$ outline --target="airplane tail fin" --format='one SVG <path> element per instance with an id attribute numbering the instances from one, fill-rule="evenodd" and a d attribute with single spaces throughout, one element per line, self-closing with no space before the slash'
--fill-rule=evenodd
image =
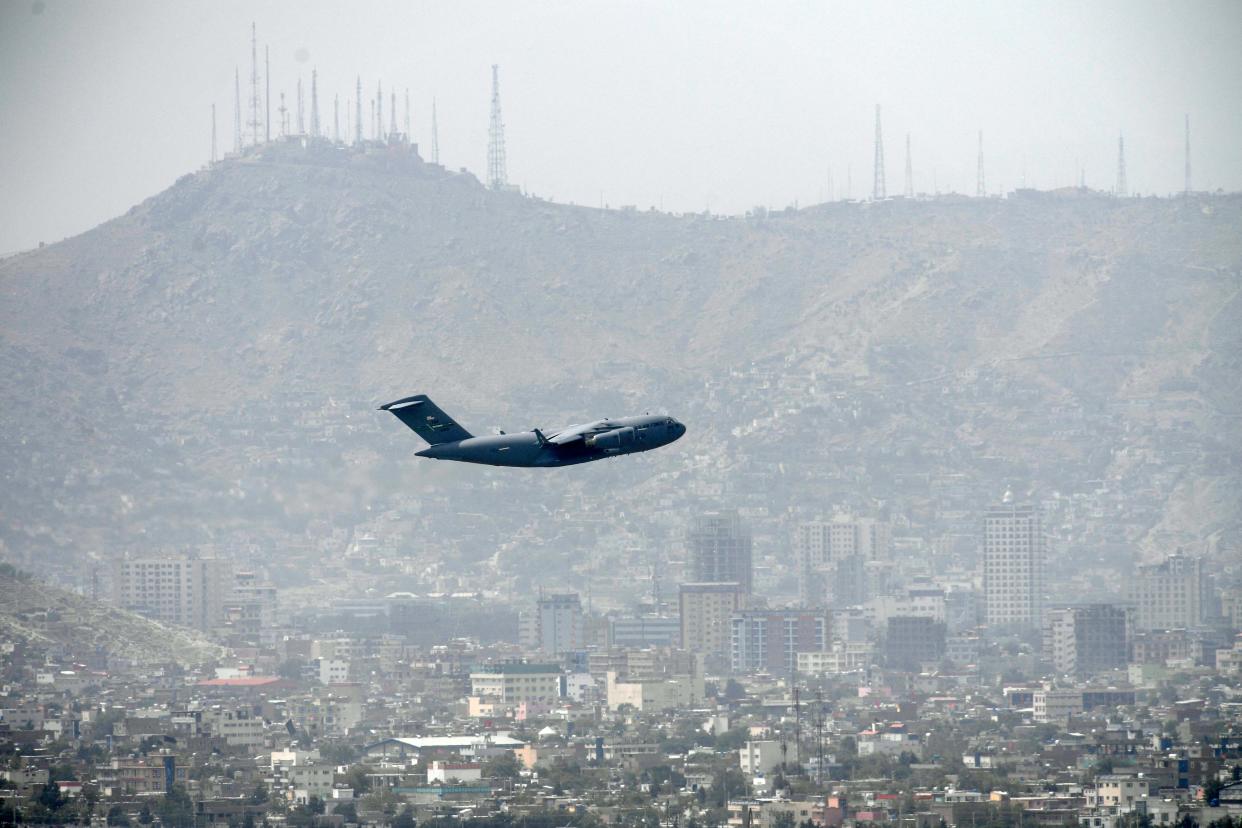
<path id="1" fill-rule="evenodd" d="M 443 412 L 427 395 L 414 395 L 381 406 L 380 410 L 389 411 L 430 445 L 460 441 L 474 436 Z"/>

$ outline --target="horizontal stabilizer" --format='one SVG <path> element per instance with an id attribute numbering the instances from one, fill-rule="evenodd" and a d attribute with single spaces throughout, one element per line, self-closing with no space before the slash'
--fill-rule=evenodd
<path id="1" fill-rule="evenodd" d="M 426 395 L 414 395 L 381 406 L 380 410 L 389 411 L 408 427 L 413 430 L 430 445 L 453 442 L 467 439 L 473 436 L 446 414 Z"/>

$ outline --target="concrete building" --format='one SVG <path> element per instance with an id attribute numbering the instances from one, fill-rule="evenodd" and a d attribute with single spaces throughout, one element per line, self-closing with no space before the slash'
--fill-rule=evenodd
<path id="1" fill-rule="evenodd" d="M 613 647 L 629 647 L 638 648 L 654 646 L 663 647 L 680 647 L 681 622 L 678 618 L 648 615 L 635 617 L 611 619 L 609 627 L 609 645 Z"/>
<path id="2" fill-rule="evenodd" d="M 894 616 L 889 618 L 885 630 L 884 648 L 886 665 L 892 670 L 917 671 L 923 665 L 935 665 L 946 656 L 946 628 L 944 623 L 928 616 Z"/>
<path id="3" fill-rule="evenodd" d="M 1129 597 L 1135 608 L 1135 627 L 1140 631 L 1183 629 L 1200 625 L 1203 621 L 1207 584 L 1201 559 L 1183 554 L 1180 550 L 1159 563 L 1139 566 L 1130 582 Z"/>
<path id="4" fill-rule="evenodd" d="M 785 742 L 774 740 L 762 740 L 760 741 L 749 741 L 739 751 L 740 770 L 747 776 L 765 775 L 778 768 L 783 763 L 797 764 L 798 758 L 797 746 L 793 741 Z"/>
<path id="5" fill-rule="evenodd" d="M 748 592 L 737 582 L 724 583 L 688 583 L 680 585 L 679 598 L 679 608 L 682 648 L 709 658 L 725 658 L 729 654 L 731 639 L 730 620 L 737 611 L 748 609 L 750 601 Z"/>
<path id="6" fill-rule="evenodd" d="M 752 539 L 750 531 L 736 512 L 710 512 L 699 516 L 687 536 L 692 581 L 700 583 L 718 583 L 731 582 L 739 584 L 747 595 L 753 591 Z"/>
<path id="7" fill-rule="evenodd" d="M 1033 714 L 1036 721 L 1046 723 L 1059 723 L 1063 725 L 1072 716 L 1081 714 L 1084 710 L 1082 690 L 1069 689 L 1040 689 L 1033 692 Z"/>
<path id="8" fill-rule="evenodd" d="M 1122 813 L 1129 813 L 1139 807 L 1145 806 L 1149 794 L 1150 780 L 1134 775 L 1110 774 L 1102 774 L 1096 778 L 1095 787 L 1084 789 L 1087 807 L 1096 808 L 1116 808 Z"/>
<path id="9" fill-rule="evenodd" d="M 586 647 L 583 613 L 579 595 L 575 593 L 541 595 L 537 601 L 532 628 L 526 634 L 532 639 L 526 644 L 532 648 L 549 655 L 558 656 L 581 650 Z"/>
<path id="10" fill-rule="evenodd" d="M 831 604 L 840 606 L 866 599 L 865 572 L 867 562 L 890 560 L 892 551 L 891 525 L 871 518 L 860 518 L 841 515 L 827 521 L 814 521 L 801 524 L 795 528 L 793 539 L 795 561 L 800 577 L 800 597 L 805 606 L 820 607 Z"/>
<path id="11" fill-rule="evenodd" d="M 544 664 L 511 662 L 481 666 L 470 673 L 472 695 L 508 704 L 526 702 L 550 702 L 562 697 L 562 671 L 557 664 Z"/>
<path id="12" fill-rule="evenodd" d="M 1127 614 L 1123 608 L 1107 604 L 1096 604 L 1048 610 L 1045 616 L 1043 635 L 1043 657 L 1058 673 L 1087 676 L 1106 671 L 1125 668 L 1128 662 L 1127 629 Z"/>
<path id="13" fill-rule="evenodd" d="M 179 765 L 175 756 L 167 754 L 155 754 L 142 757 L 115 758 L 103 765 L 96 766 L 96 778 L 100 792 L 106 797 L 118 797 L 148 794 L 166 794 L 174 784 L 184 785 L 188 779 L 188 769 L 183 765 Z"/>
<path id="14" fill-rule="evenodd" d="M 1039 628 L 1042 622 L 1042 609 L 1046 556 L 1041 514 L 1037 506 L 1016 504 L 1007 492 L 1003 503 L 990 509 L 984 519 L 983 567 L 986 623 L 995 627 L 1008 627 L 1024 629 Z"/>
<path id="15" fill-rule="evenodd" d="M 797 652 L 797 670 L 799 674 L 815 676 L 829 674 L 838 674 L 863 670 L 870 666 L 874 658 L 874 647 L 868 642 L 848 642 L 835 640 L 829 650 L 813 652 Z"/>
<path id="16" fill-rule="evenodd" d="M 823 652 L 830 642 L 828 617 L 824 613 L 807 610 L 784 611 L 744 611 L 733 615 L 730 620 L 730 662 L 732 670 L 737 673 L 763 671 L 787 674 L 796 667 L 798 652 Z"/>
<path id="17" fill-rule="evenodd" d="M 294 790 L 294 801 L 307 801 L 312 796 L 324 799 L 330 798 L 334 785 L 335 767 L 331 765 L 313 764 L 302 764 L 286 767 L 285 773 Z"/>
<path id="18" fill-rule="evenodd" d="M 224 738 L 228 745 L 237 747 L 258 748 L 264 746 L 266 727 L 262 718 L 253 715 L 248 708 L 231 709 L 227 708 L 211 708 L 203 711 L 201 721 L 204 728 L 214 736 Z"/>
<path id="19" fill-rule="evenodd" d="M 654 712 L 693 708 L 703 702 L 705 697 L 702 673 L 684 673 L 656 677 L 630 676 L 622 677 L 613 671 L 608 671 L 605 680 L 607 707 L 614 711 L 625 705 L 629 705 L 639 712 Z"/>
<path id="20" fill-rule="evenodd" d="M 157 621 L 191 627 L 204 631 L 213 630 L 225 620 L 224 606 L 233 596 L 233 568 L 229 560 L 183 555 L 128 557 L 114 561 L 112 576 L 113 599 L 118 605 Z"/>
<path id="21" fill-rule="evenodd" d="M 482 764 L 475 762 L 451 762 L 435 760 L 431 762 L 427 769 L 427 783 L 472 782 L 476 782 L 482 779 Z"/>

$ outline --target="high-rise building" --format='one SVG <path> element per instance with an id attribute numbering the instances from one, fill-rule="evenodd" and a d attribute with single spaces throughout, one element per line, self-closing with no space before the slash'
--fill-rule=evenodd
<path id="1" fill-rule="evenodd" d="M 530 631 L 533 638 L 532 648 L 551 655 L 557 656 L 584 649 L 586 645 L 582 607 L 577 593 L 543 595 L 538 599 L 534 619 L 534 629 Z"/>
<path id="2" fill-rule="evenodd" d="M 1040 511 L 1037 506 L 1013 503 L 1013 496 L 1007 492 L 1004 501 L 988 511 L 984 519 L 984 583 L 986 623 L 992 626 L 1023 628 L 1039 628 L 1041 624 L 1045 566 L 1045 542 Z"/>
<path id="3" fill-rule="evenodd" d="M 699 516 L 686 537 L 691 560 L 691 579 L 697 583 L 722 583 L 731 582 L 740 584 L 747 594 L 753 590 L 752 538 L 749 530 L 736 512 L 710 512 Z"/>
<path id="4" fill-rule="evenodd" d="M 1043 648 L 1044 657 L 1058 673 L 1087 677 L 1105 671 L 1124 668 L 1128 662 L 1126 610 L 1108 603 L 1051 609 L 1044 615 Z"/>
<path id="5" fill-rule="evenodd" d="M 861 586 L 837 589 L 834 585 L 855 577 L 861 578 L 865 563 L 876 561 L 885 561 L 891 559 L 892 539 L 890 524 L 873 519 L 839 516 L 829 521 L 816 521 L 800 524 L 794 531 L 793 543 L 802 601 L 806 606 L 825 606 L 828 602 L 841 607 L 867 599 Z"/>
<path id="6" fill-rule="evenodd" d="M 763 671 L 788 673 L 796 667 L 798 652 L 823 652 L 830 644 L 829 621 L 825 613 L 806 610 L 771 611 L 758 610 L 735 613 L 730 620 L 730 665 L 735 673 Z"/>
<path id="7" fill-rule="evenodd" d="M 215 629 L 224 619 L 224 605 L 233 595 L 233 571 L 231 561 L 184 555 L 168 555 L 124 558 L 115 561 L 113 571 L 113 598 L 118 605 L 158 621 L 192 627 L 205 631 Z"/>
<path id="8" fill-rule="evenodd" d="M 1206 602 L 1207 583 L 1201 559 L 1184 554 L 1179 550 L 1160 563 L 1139 566 L 1130 583 L 1130 600 L 1135 606 L 1135 625 L 1138 630 L 1186 629 L 1202 624 Z"/>
<path id="9" fill-rule="evenodd" d="M 925 664 L 937 663 L 946 656 L 946 627 L 943 622 L 925 615 L 902 615 L 888 618 L 885 631 L 885 654 L 887 666 L 891 669 L 909 671 L 915 671 Z"/>
<path id="10" fill-rule="evenodd" d="M 679 604 L 682 648 L 708 658 L 723 659 L 728 655 L 730 640 L 730 620 L 735 613 L 749 607 L 749 594 L 739 583 L 689 583 L 680 585 Z"/>

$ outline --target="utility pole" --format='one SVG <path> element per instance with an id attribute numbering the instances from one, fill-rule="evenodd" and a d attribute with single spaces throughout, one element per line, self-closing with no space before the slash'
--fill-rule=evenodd
<path id="1" fill-rule="evenodd" d="M 980 129 L 978 135 L 977 174 L 977 179 L 976 196 L 981 198 L 986 196 L 985 175 L 982 132 Z"/>
<path id="2" fill-rule="evenodd" d="M 433 96 L 432 119 L 431 125 L 432 133 L 431 158 L 433 164 L 440 164 L 436 102 Z"/>
<path id="3" fill-rule="evenodd" d="M 913 198 L 914 193 L 913 182 L 911 148 L 910 133 L 907 131 L 906 140 L 906 150 L 905 179 L 904 194 L 906 198 Z"/>
<path id="4" fill-rule="evenodd" d="M 1124 143 L 1124 136 L 1119 134 L 1118 143 L 1118 161 L 1117 178 L 1115 195 L 1120 198 L 1126 197 L 1128 194 L 1126 164 L 1125 160 Z"/>
<path id="5" fill-rule="evenodd" d="M 873 200 L 883 200 L 886 196 L 884 153 L 883 146 L 881 124 L 881 108 L 878 103 L 875 108 L 876 117 L 875 122 L 874 170 L 873 187 Z"/>
<path id="6" fill-rule="evenodd" d="M 491 117 L 489 132 L 488 163 L 488 184 L 491 189 L 498 190 L 504 189 L 507 185 L 506 155 L 503 119 L 501 109 L 498 74 L 498 65 L 492 65 L 492 84 Z"/>

